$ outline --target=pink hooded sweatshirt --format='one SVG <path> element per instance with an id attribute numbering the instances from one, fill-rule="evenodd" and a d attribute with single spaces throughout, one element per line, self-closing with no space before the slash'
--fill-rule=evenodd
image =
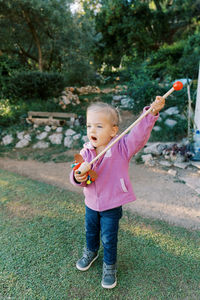
<path id="1" fill-rule="evenodd" d="M 158 115 L 154 116 L 149 114 L 141 120 L 129 133 L 123 137 L 92 165 L 92 169 L 98 174 L 98 178 L 88 186 L 86 182 L 78 183 L 74 180 L 74 171 L 72 170 L 70 177 L 71 183 L 84 188 L 85 202 L 86 205 L 93 210 L 98 211 L 104 211 L 123 205 L 136 199 L 130 180 L 128 172 L 129 164 L 130 160 L 138 151 L 142 149 L 149 139 L 152 129 L 159 116 Z M 90 162 L 96 155 L 95 149 L 89 141 L 84 146 L 80 153 L 85 161 Z M 144 107 L 144 111 L 148 109 L 148 107 Z M 109 142 L 113 141 L 116 137 L 115 137 Z"/>

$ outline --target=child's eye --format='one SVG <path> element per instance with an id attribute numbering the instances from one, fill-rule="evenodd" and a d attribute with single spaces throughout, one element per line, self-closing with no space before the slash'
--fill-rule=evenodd
<path id="1" fill-rule="evenodd" d="M 87 124 L 87 128 L 90 128 L 92 126 L 88 125 Z"/>
<path id="2" fill-rule="evenodd" d="M 97 128 L 104 128 L 100 125 L 98 125 Z"/>

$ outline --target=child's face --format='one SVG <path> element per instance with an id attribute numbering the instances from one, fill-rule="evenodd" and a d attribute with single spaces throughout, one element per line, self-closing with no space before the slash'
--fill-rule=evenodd
<path id="1" fill-rule="evenodd" d="M 102 148 L 107 146 L 107 145 L 113 137 L 117 134 L 118 128 L 117 126 L 113 126 L 113 125 L 106 114 L 102 112 L 88 111 L 87 116 L 87 135 L 91 143 L 95 148 L 102 147 Z"/>

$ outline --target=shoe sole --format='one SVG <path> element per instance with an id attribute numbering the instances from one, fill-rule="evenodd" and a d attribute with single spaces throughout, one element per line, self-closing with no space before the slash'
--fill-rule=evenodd
<path id="1" fill-rule="evenodd" d="M 117 284 L 117 280 L 111 285 L 104 285 L 103 283 L 101 284 L 103 288 L 110 289 L 114 288 Z"/>
<path id="2" fill-rule="evenodd" d="M 97 255 L 91 262 L 87 267 L 83 268 L 82 268 L 79 266 L 78 265 L 76 262 L 76 268 L 81 271 L 87 271 L 91 266 L 93 262 L 97 259 L 99 255 Z"/>

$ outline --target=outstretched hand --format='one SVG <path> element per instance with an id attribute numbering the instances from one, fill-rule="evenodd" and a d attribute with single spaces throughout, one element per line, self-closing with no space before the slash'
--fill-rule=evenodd
<path id="1" fill-rule="evenodd" d="M 150 112 L 154 115 L 158 115 L 156 114 L 164 107 L 165 103 L 165 99 L 161 96 L 156 96 L 156 97 L 155 101 L 151 104 L 152 111 Z"/>

